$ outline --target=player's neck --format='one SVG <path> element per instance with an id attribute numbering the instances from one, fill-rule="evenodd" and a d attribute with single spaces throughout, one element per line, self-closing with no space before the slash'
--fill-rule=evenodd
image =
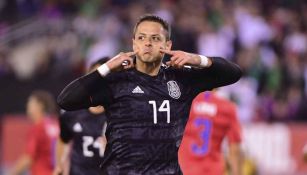
<path id="1" fill-rule="evenodd" d="M 151 76 L 156 76 L 159 72 L 160 67 L 161 65 L 161 61 L 157 62 L 148 63 L 140 61 L 141 60 L 136 60 L 136 69 L 141 72 L 147 74 Z"/>
<path id="2" fill-rule="evenodd" d="M 95 107 L 90 107 L 88 110 L 93 114 L 100 114 L 104 112 L 104 108 L 102 106 L 99 106 Z"/>
<path id="3" fill-rule="evenodd" d="M 37 114 L 33 114 L 32 118 L 31 116 L 33 122 L 36 124 L 41 122 L 43 120 L 44 116 L 44 114 L 38 113 Z"/>

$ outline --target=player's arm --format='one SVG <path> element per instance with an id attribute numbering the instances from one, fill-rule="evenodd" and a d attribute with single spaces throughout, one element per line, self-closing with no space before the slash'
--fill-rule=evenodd
<path id="1" fill-rule="evenodd" d="M 127 69 L 133 67 L 133 59 L 130 57 L 136 54 L 136 52 L 129 52 L 127 53 L 121 53 L 111 59 L 106 63 L 102 65 L 95 71 L 79 78 L 75 80 L 68 85 L 64 89 L 57 98 L 57 102 L 61 108 L 69 111 L 87 108 L 100 105 L 107 106 L 112 101 L 111 90 L 108 85 L 107 81 L 104 77 L 111 72 L 122 71 L 120 70 Z M 123 65 L 123 61 L 127 63 L 126 65 Z"/>
<path id="2" fill-rule="evenodd" d="M 25 153 L 18 159 L 15 165 L 15 166 L 11 172 L 11 175 L 17 175 L 22 173 L 31 166 L 33 159 L 36 155 L 36 154 L 38 147 L 39 138 L 38 134 L 40 134 L 34 129 L 32 130 L 30 130 L 29 133 L 31 133 L 27 139 L 27 141 L 25 149 Z"/>
<path id="3" fill-rule="evenodd" d="M 23 155 L 23 156 L 18 159 L 16 164 L 12 171 L 11 170 L 11 175 L 17 175 L 22 174 L 27 168 L 28 170 L 28 166 L 29 168 L 32 162 L 32 159 L 30 155 L 26 154 Z"/>
<path id="4" fill-rule="evenodd" d="M 59 118 L 60 132 L 60 136 L 57 141 L 56 146 L 56 164 L 55 168 L 53 172 L 53 175 L 58 175 L 62 174 L 63 175 L 65 169 L 65 165 L 67 164 L 70 148 L 70 142 L 71 142 L 73 138 L 73 134 L 70 128 L 69 127 L 69 123 L 70 123 L 73 116 L 69 116 L 71 115 L 70 112 L 67 112 L 61 111 L 61 114 Z"/>
<path id="5" fill-rule="evenodd" d="M 243 164 L 241 148 L 241 142 L 242 138 L 241 133 L 241 127 L 237 117 L 237 110 L 235 104 L 231 103 L 230 103 L 228 108 L 230 112 L 229 113 L 229 117 L 231 121 L 230 127 L 228 133 L 227 131 L 227 136 L 229 147 L 229 151 L 228 158 L 230 166 L 231 174 L 234 175 L 241 175 L 242 173 L 242 164 Z"/>
<path id="6" fill-rule="evenodd" d="M 102 150 L 103 154 L 104 154 L 107 142 L 107 139 L 105 133 L 106 133 L 107 123 L 105 122 L 103 126 L 101 137 L 101 139 L 99 139 L 101 147 L 100 149 Z"/>
<path id="7" fill-rule="evenodd" d="M 242 173 L 242 158 L 240 144 L 238 143 L 233 143 L 229 144 L 229 153 L 228 157 L 230 166 L 231 174 L 234 175 L 241 175 Z"/>
<path id="8" fill-rule="evenodd" d="M 193 71 L 191 71 L 191 76 L 188 80 L 195 81 L 198 86 L 203 90 L 210 90 L 222 86 L 228 85 L 234 83 L 240 79 L 242 72 L 238 65 L 235 64 L 220 57 L 207 57 L 195 54 L 185 52 L 181 51 L 175 51 L 159 50 L 165 53 L 171 55 L 170 61 L 166 63 L 170 66 L 181 68 L 187 65 L 194 67 Z"/>
<path id="9" fill-rule="evenodd" d="M 200 69 L 194 69 L 193 76 L 195 79 L 197 87 L 201 87 L 200 88 L 201 91 L 206 90 L 210 90 L 215 88 L 232 84 L 236 82 L 241 78 L 242 74 L 242 72 L 238 65 L 235 64 L 220 57 L 202 57 L 202 59 L 206 59 L 211 60 L 211 65 L 206 67 L 201 64 L 199 65 Z"/>
<path id="10" fill-rule="evenodd" d="M 65 169 L 66 167 L 64 166 L 68 164 L 67 163 L 69 155 L 70 149 L 70 145 L 67 143 L 63 142 L 61 138 L 58 138 L 56 145 L 56 164 L 53 173 L 53 175 L 64 175 Z"/>
<path id="11" fill-rule="evenodd" d="M 58 105 L 63 109 L 69 111 L 88 108 L 94 106 L 96 106 L 100 104 L 107 104 L 110 99 L 110 90 L 108 86 L 108 84 L 105 79 L 101 77 L 98 71 L 93 71 L 95 72 L 90 73 L 75 80 L 65 87 L 58 97 L 57 100 Z"/>

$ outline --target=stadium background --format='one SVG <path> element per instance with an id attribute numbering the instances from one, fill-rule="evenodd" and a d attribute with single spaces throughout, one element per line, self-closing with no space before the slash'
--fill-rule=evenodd
<path id="1" fill-rule="evenodd" d="M 56 96 L 65 85 L 76 77 L 80 76 L 87 65 L 102 56 L 113 56 L 120 51 L 127 51 L 131 50 L 130 46 L 132 29 L 137 18 L 144 13 L 154 13 L 164 18 L 172 24 L 172 31 L 173 49 L 178 49 L 190 52 L 196 52 L 208 56 L 213 55 L 222 56 L 239 64 L 244 72 L 243 78 L 236 84 L 222 89 L 238 104 L 239 118 L 243 128 L 243 149 L 245 154 L 256 166 L 259 173 L 264 175 L 277 174 L 292 175 L 307 174 L 307 164 L 302 161 L 303 148 L 307 141 L 307 39 L 306 35 L 307 23 L 307 2 L 303 0 L 161 0 L 154 1 L 137 0 L 0 0 L 0 144 L 0 174 L 4 174 L 21 152 L 29 122 L 25 115 L 25 103 L 30 92 L 35 89 L 46 89 Z"/>

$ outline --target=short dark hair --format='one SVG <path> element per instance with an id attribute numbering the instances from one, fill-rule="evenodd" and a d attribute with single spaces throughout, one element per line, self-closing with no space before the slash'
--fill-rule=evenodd
<path id="1" fill-rule="evenodd" d="M 59 110 L 58 112 L 59 109 L 57 108 L 55 100 L 52 94 L 44 90 L 36 90 L 32 92 L 30 96 L 36 99 L 39 103 L 43 105 L 43 111 L 49 114 L 58 114 Z"/>
<path id="2" fill-rule="evenodd" d="M 149 21 L 154 22 L 161 24 L 163 28 L 166 32 L 166 40 L 170 40 L 171 34 L 171 30 L 170 26 L 167 21 L 166 21 L 160 17 L 152 14 L 146 14 L 142 16 L 141 16 L 137 22 L 134 28 L 133 35 L 134 38 L 135 36 L 135 35 L 137 28 L 139 25 L 141 23 L 145 21 Z"/>

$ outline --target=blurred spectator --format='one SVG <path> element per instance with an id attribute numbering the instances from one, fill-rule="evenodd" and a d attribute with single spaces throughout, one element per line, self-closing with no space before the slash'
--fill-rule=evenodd
<path id="1" fill-rule="evenodd" d="M 272 31 L 270 27 L 265 20 L 260 14 L 259 10 L 260 10 L 256 3 L 259 1 L 251 1 L 248 3 L 247 1 L 246 6 L 238 6 L 236 9 L 235 13 L 235 17 L 238 29 L 238 35 L 240 42 L 244 48 L 250 49 L 251 48 L 257 47 L 257 46 L 260 42 L 269 41 L 272 37 Z"/>
<path id="2" fill-rule="evenodd" d="M 228 87 L 220 88 L 225 91 L 225 93 L 229 95 L 231 99 L 237 103 L 238 105 L 238 116 L 239 120 L 243 123 L 249 123 L 255 120 L 256 112 L 255 114 L 255 109 L 257 102 L 256 89 L 257 91 L 257 82 L 256 80 L 250 77 L 246 77 L 241 78 L 240 81 L 235 84 Z"/>
<path id="3" fill-rule="evenodd" d="M 47 46 L 47 42 L 48 42 L 47 38 L 39 38 L 32 41 L 25 42 L 16 47 L 12 50 L 8 60 L 10 65 L 18 78 L 23 79 L 29 79 L 38 73 L 40 68 L 41 69 L 48 68 L 49 66 L 48 64 L 49 60 Z"/>

